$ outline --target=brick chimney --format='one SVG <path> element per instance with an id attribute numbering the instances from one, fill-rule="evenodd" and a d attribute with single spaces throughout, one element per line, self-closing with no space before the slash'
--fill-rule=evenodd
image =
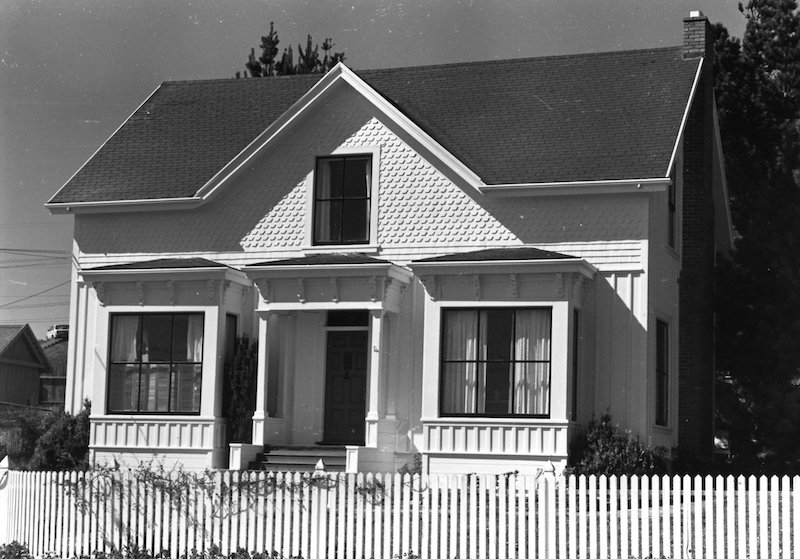
<path id="1" fill-rule="evenodd" d="M 708 18 L 702 12 L 698 10 L 696 11 L 691 11 L 689 16 L 683 20 L 683 59 L 702 57 L 706 57 L 710 60 L 712 52 L 712 40 Z"/>
<path id="2" fill-rule="evenodd" d="M 683 59 L 704 58 L 698 87 L 687 119 L 683 143 L 683 193 L 681 265 L 679 292 L 679 392 L 678 400 L 679 416 L 679 444 L 682 454 L 697 464 L 711 463 L 712 455 L 714 396 L 714 261 L 715 255 L 713 198 L 712 194 L 713 156 L 713 48 L 710 26 L 707 18 L 700 11 L 693 11 L 684 21 Z"/>

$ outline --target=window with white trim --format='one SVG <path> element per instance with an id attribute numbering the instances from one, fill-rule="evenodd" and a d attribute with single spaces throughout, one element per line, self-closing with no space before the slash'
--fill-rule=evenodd
<path id="1" fill-rule="evenodd" d="M 656 364 L 655 368 L 656 376 L 656 416 L 655 421 L 658 426 L 668 426 L 669 410 L 669 324 L 657 318 L 656 323 Z"/>
<path id="2" fill-rule="evenodd" d="M 440 388 L 440 411 L 442 416 L 511 416 L 550 417 L 551 357 L 551 308 L 489 308 L 484 309 L 444 309 L 442 317 L 441 373 Z"/>
<path id="3" fill-rule="evenodd" d="M 313 210 L 313 245 L 367 244 L 370 240 L 370 226 L 372 195 L 372 155 L 359 155 L 341 155 L 318 158 L 316 164 Z"/>
<path id="4" fill-rule="evenodd" d="M 111 314 L 107 409 L 109 413 L 120 413 L 199 414 L 202 371 L 204 316 L 200 313 L 145 313 L 141 314 Z"/>

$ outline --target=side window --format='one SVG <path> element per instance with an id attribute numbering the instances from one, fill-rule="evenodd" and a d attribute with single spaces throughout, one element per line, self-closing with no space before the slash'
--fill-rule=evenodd
<path id="1" fill-rule="evenodd" d="M 667 323 L 661 320 L 656 320 L 656 424 L 662 426 L 668 426 L 669 410 L 668 392 L 669 386 L 669 327 Z"/>
<path id="2" fill-rule="evenodd" d="M 370 223 L 372 179 L 371 174 L 372 163 L 370 155 L 356 155 L 319 158 L 316 165 L 313 212 L 313 245 L 340 244 L 367 244 L 370 238 Z"/>

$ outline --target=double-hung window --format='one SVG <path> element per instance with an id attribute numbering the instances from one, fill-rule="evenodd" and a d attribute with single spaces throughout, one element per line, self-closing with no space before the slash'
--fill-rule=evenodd
<path id="1" fill-rule="evenodd" d="M 551 358 L 551 308 L 493 308 L 489 309 L 447 309 L 443 310 L 440 409 L 443 416 L 518 416 L 549 417 L 550 408 Z"/>
<path id="2" fill-rule="evenodd" d="M 655 368 L 656 374 L 656 424 L 662 426 L 668 426 L 669 410 L 669 328 L 668 323 L 658 319 L 656 321 L 656 364 Z"/>
<path id="3" fill-rule="evenodd" d="M 161 413 L 196 414 L 200 412 L 200 398 L 202 375 L 204 317 L 198 313 L 142 314 L 117 314 L 111 316 L 111 336 L 108 384 L 108 412 L 113 413 Z"/>
<path id="4" fill-rule="evenodd" d="M 318 158 L 316 166 L 313 211 L 313 241 L 315 245 L 366 244 L 370 239 L 370 222 L 372 178 L 372 161 L 370 155 L 348 155 Z"/>

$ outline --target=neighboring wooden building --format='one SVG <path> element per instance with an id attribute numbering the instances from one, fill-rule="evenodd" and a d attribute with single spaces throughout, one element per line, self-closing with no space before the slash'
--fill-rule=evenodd
<path id="1" fill-rule="evenodd" d="M 40 379 L 39 401 L 41 405 L 56 409 L 63 409 L 65 398 L 66 375 L 69 340 L 65 334 L 59 337 L 54 337 L 40 342 L 41 347 L 50 364 L 50 370 L 42 373 Z"/>
<path id="2" fill-rule="evenodd" d="M 591 418 L 607 412 L 648 444 L 711 455 L 713 416 L 713 270 L 715 253 L 731 249 L 730 219 L 714 100 L 710 28 L 702 13 L 684 20 L 684 45 L 670 48 L 353 72 L 341 63 L 325 75 L 163 83 L 47 204 L 51 212 L 76 215 L 66 404 L 73 412 L 92 399 L 91 448 L 95 460 L 150 458 L 155 453 L 193 468 L 225 466 L 228 454 L 222 387 L 226 342 L 234 331 L 258 338 L 260 354 L 252 443 L 230 449 L 236 467 L 268 446 L 329 444 L 341 447 L 349 471 L 391 471 L 418 452 L 428 472 L 526 472 L 567 463 L 571 440 Z"/>
<path id="3" fill-rule="evenodd" d="M 10 404 L 36 406 L 40 403 L 39 393 L 40 389 L 40 375 L 51 372 L 50 364 L 29 325 L 0 326 L 0 407 L 4 407 Z"/>

